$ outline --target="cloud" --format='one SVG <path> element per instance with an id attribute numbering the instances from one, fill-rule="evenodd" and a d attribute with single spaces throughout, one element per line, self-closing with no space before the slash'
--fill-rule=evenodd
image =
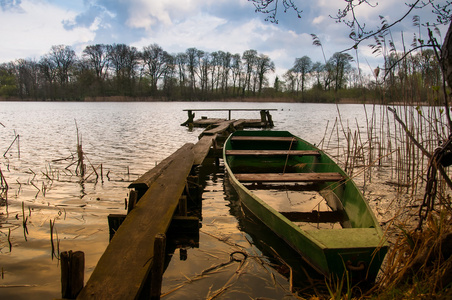
<path id="1" fill-rule="evenodd" d="M 314 18 L 312 22 L 313 24 L 317 25 L 323 23 L 323 22 L 325 19 L 325 17 L 323 16 L 319 16 L 315 18 Z"/>
<path id="2" fill-rule="evenodd" d="M 37 58 L 50 50 L 51 46 L 60 44 L 73 45 L 79 43 L 88 42 L 94 38 L 93 32 L 88 28 L 77 28 L 73 30 L 66 30 L 64 24 L 69 20 L 74 20 L 76 13 L 39 1 L 26 1 L 20 3 L 20 10 L 12 9 L 0 12 L 0 35 L 2 38 L 2 47 L 0 47 L 0 59 L 3 61 L 11 61 L 20 58 L 27 58 L 31 56 Z"/>
<path id="3" fill-rule="evenodd" d="M 24 12 L 21 6 L 21 0 L 0 0 L 0 6 L 3 11 Z"/>

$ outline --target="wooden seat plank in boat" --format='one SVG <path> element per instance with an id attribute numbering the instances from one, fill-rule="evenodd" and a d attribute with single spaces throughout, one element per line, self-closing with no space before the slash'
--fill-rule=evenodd
<path id="1" fill-rule="evenodd" d="M 233 136 L 232 138 L 231 136 L 231 141 L 265 141 L 284 142 L 289 142 L 293 141 L 293 143 L 296 143 L 298 141 L 292 137 L 288 137 L 268 136 Z"/>
<path id="2" fill-rule="evenodd" d="M 303 156 L 318 156 L 320 155 L 319 151 L 313 150 L 226 150 L 226 155 L 238 155 L 236 156 L 242 155 L 265 156 L 282 155 Z"/>
<path id="3" fill-rule="evenodd" d="M 279 212 L 286 218 L 293 222 L 298 222 L 321 223 L 332 223 L 345 221 L 344 220 L 345 217 L 343 211 L 318 211 L 304 212 L 290 211 L 288 212 Z"/>
<path id="4" fill-rule="evenodd" d="M 343 176 L 339 173 L 331 172 L 333 173 L 269 173 L 250 173 L 234 174 L 237 180 L 243 182 L 312 182 L 339 181 L 343 179 Z"/>

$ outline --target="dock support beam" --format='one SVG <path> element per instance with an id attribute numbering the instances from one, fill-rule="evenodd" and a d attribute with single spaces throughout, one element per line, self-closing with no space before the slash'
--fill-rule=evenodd
<path id="1" fill-rule="evenodd" d="M 160 299 L 161 291 L 161 287 L 164 268 L 165 260 L 165 254 L 166 238 L 165 234 L 160 233 L 155 236 L 154 247 L 154 253 L 153 264 L 151 269 L 151 273 L 150 300 L 156 300 Z"/>

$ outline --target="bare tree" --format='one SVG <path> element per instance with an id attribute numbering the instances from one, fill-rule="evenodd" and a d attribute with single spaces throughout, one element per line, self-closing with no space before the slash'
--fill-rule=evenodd
<path id="1" fill-rule="evenodd" d="M 335 90 L 336 92 L 340 89 L 344 87 L 346 83 L 346 72 L 352 68 L 350 63 L 353 59 L 351 55 L 345 53 L 335 52 L 328 62 L 332 69 L 332 75 L 333 75 L 332 79 L 334 83 Z"/>
<path id="2" fill-rule="evenodd" d="M 256 50 L 250 49 L 243 52 L 242 59 L 244 61 L 245 71 L 245 82 L 243 88 L 243 96 L 245 93 L 246 89 L 251 90 L 251 77 L 255 69 L 257 58 L 257 52 Z"/>
<path id="3" fill-rule="evenodd" d="M 109 63 L 115 71 L 118 91 L 129 95 L 133 95 L 133 82 L 135 78 L 136 73 L 136 69 L 138 65 L 139 53 L 137 49 L 124 44 L 114 44 L 107 46 L 108 57 Z"/>
<path id="4" fill-rule="evenodd" d="M 56 46 L 52 46 L 49 54 L 47 54 L 47 59 L 53 62 L 56 69 L 57 75 L 59 82 L 62 86 L 66 86 L 69 81 L 69 73 L 70 69 L 75 63 L 77 59 L 75 52 L 71 47 L 63 45 L 58 45 Z"/>
<path id="5" fill-rule="evenodd" d="M 275 66 L 274 64 L 268 56 L 261 54 L 257 57 L 256 61 L 256 65 L 258 82 L 258 91 L 259 95 L 261 94 L 265 79 L 265 75 L 269 72 L 274 72 L 275 70 Z"/>
<path id="6" fill-rule="evenodd" d="M 158 81 L 166 71 L 168 67 L 168 53 L 165 51 L 160 46 L 156 44 L 152 44 L 143 48 L 142 57 L 145 68 L 145 72 L 150 76 L 151 80 L 151 89 L 154 93 L 157 89 L 157 85 Z"/>
<path id="7" fill-rule="evenodd" d="M 302 98 L 303 96 L 306 84 L 306 78 L 312 67 L 312 61 L 308 56 L 304 56 L 300 58 L 296 58 L 294 63 L 293 70 L 297 75 L 297 95 L 298 93 L 299 88 L 301 85 Z"/>
<path id="8" fill-rule="evenodd" d="M 99 81 L 105 79 L 106 71 L 108 66 L 107 51 L 107 46 L 103 44 L 97 44 L 95 45 L 90 45 L 85 48 L 82 55 L 85 59 L 89 67 L 95 71 L 96 77 Z"/>

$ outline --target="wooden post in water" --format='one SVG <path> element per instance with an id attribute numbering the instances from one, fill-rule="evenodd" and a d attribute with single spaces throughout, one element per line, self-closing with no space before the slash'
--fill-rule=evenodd
<path id="1" fill-rule="evenodd" d="M 261 122 L 265 124 L 266 124 L 267 120 L 266 119 L 266 112 L 265 110 L 261 110 L 260 112 L 261 118 Z"/>
<path id="2" fill-rule="evenodd" d="M 62 294 L 62 298 L 71 299 L 75 299 L 82 289 L 84 284 L 84 267 L 85 263 L 84 252 L 80 251 L 73 252 L 69 251 L 70 252 L 65 251 L 60 254 L 61 262 L 61 274 Z"/>
<path id="3" fill-rule="evenodd" d="M 153 263 L 151 268 L 150 299 L 155 300 L 160 299 L 161 292 L 162 278 L 164 269 L 165 257 L 166 236 L 162 233 L 160 233 L 155 236 L 154 247 L 154 252 Z"/>

